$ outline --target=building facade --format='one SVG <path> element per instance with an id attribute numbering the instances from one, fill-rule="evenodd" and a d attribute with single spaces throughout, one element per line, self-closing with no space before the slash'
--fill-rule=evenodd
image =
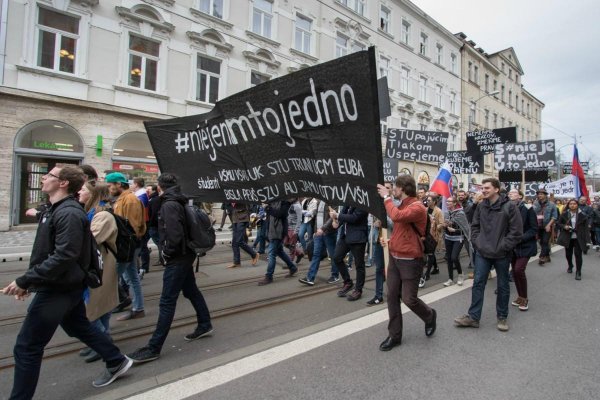
<path id="1" fill-rule="evenodd" d="M 462 119 L 461 142 L 466 149 L 466 132 L 476 130 L 515 127 L 517 132 L 517 142 L 541 140 L 541 113 L 545 104 L 539 100 L 525 89 L 522 81 L 524 72 L 522 67 L 513 48 L 508 48 L 492 54 L 488 54 L 462 32 L 455 35 L 464 43 L 461 49 L 462 57 L 462 98 L 461 113 Z M 472 183 L 480 183 L 485 176 L 497 176 L 493 163 L 493 154 L 485 156 L 485 173 L 471 176 Z M 468 178 L 464 176 L 462 181 L 466 184 Z"/>
<path id="2" fill-rule="evenodd" d="M 0 49 L 0 115 L 0 230 L 35 221 L 25 215 L 26 210 L 46 201 L 40 190 L 41 176 L 58 163 L 91 164 L 103 175 L 107 171 L 118 170 L 153 181 L 159 172 L 142 121 L 203 113 L 210 110 L 217 100 L 265 81 L 353 52 L 376 46 L 380 76 L 388 76 L 392 115 L 383 123 L 384 128 L 439 130 L 450 132 L 449 149 L 457 149 L 461 130 L 460 91 L 461 41 L 411 3 L 403 0 L 176 0 L 3 0 L 1 10 Z M 437 171 L 438 165 L 400 162 L 424 184 Z"/>

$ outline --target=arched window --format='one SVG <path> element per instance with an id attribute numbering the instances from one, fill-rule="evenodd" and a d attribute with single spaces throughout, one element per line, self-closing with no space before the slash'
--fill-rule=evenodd
<path id="1" fill-rule="evenodd" d="M 40 151 L 45 152 L 83 153 L 83 142 L 78 132 L 69 125 L 59 121 L 47 120 L 39 120 L 31 123 L 23 127 L 17 134 L 15 140 L 15 150 L 19 152 L 32 152 L 39 153 Z"/>
<path id="2" fill-rule="evenodd" d="M 151 144 L 147 135 L 145 132 L 129 132 L 118 138 L 115 142 L 112 151 L 112 170 L 125 173 L 129 178 L 138 177 L 143 177 L 146 184 L 152 184 L 156 182 L 159 171 Z"/>

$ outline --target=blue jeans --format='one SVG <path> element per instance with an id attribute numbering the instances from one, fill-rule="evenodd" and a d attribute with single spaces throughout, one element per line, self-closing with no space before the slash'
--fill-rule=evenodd
<path id="1" fill-rule="evenodd" d="M 97 330 L 86 317 L 86 312 L 82 294 L 83 289 L 66 292 L 55 293 L 51 292 L 40 292 L 35 295 L 28 309 L 27 315 L 18 334 L 13 354 L 15 363 L 13 388 L 9 399 L 31 399 L 34 395 L 39 376 L 42 359 L 45 347 L 52 338 L 59 324 L 70 337 L 76 337 L 100 355 L 106 364 L 107 368 L 111 368 L 120 364 L 125 359 L 119 349 L 109 340 L 108 336 Z"/>
<path id="2" fill-rule="evenodd" d="M 195 255 L 191 254 L 179 262 L 167 264 L 163 274 L 163 285 L 159 305 L 159 316 L 156 328 L 148 344 L 154 350 L 160 353 L 163 345 L 168 335 L 175 313 L 176 306 L 179 294 L 182 290 L 184 297 L 190 301 L 196 313 L 198 326 L 197 329 L 209 329 L 212 327 L 208 308 L 204 299 L 196 284 L 193 266 Z"/>
<path id="3" fill-rule="evenodd" d="M 314 236 L 313 239 L 314 246 L 312 260 L 307 275 L 307 280 L 313 282 L 316 277 L 320 265 L 322 252 L 326 249 L 330 257 L 332 258 L 331 263 L 331 276 L 336 278 L 340 275 L 338 269 L 332 257 L 335 251 L 336 239 L 336 231 L 326 235 Z"/>
<path id="4" fill-rule="evenodd" d="M 257 234 L 253 244 L 253 248 L 255 248 L 255 250 L 258 245 L 258 253 L 263 254 L 265 253 L 265 248 L 267 236 L 267 230 L 268 224 L 266 221 L 262 221 L 262 222 L 257 230 Z"/>
<path id="5" fill-rule="evenodd" d="M 310 239 L 313 235 L 313 226 L 312 221 L 307 223 L 302 223 L 300 226 L 298 234 L 299 240 L 304 251 L 305 253 L 307 249 L 307 245 L 306 241 L 305 236 L 306 234 Z"/>
<path id="6" fill-rule="evenodd" d="M 269 244 L 268 253 L 268 265 L 266 274 L 265 274 L 267 278 L 272 279 L 275 270 L 276 262 L 277 257 L 281 258 L 286 264 L 291 271 L 295 271 L 297 268 L 292 261 L 289 256 L 285 253 L 281 239 L 272 239 Z"/>
<path id="7" fill-rule="evenodd" d="M 496 310 L 498 319 L 507 319 L 510 294 L 509 277 L 509 272 L 510 258 L 494 259 L 482 257 L 479 253 L 475 252 L 474 257 L 474 266 L 475 270 L 472 291 L 472 299 L 468 314 L 474 320 L 479 321 L 481 317 L 485 288 L 491 268 L 494 266 L 497 274 L 497 285 Z"/>
<path id="8" fill-rule="evenodd" d="M 240 264 L 240 248 L 249 254 L 253 259 L 256 255 L 256 252 L 245 242 L 246 229 L 248 226 L 248 222 L 233 223 L 232 241 L 233 259 L 233 264 Z"/>
<path id="9" fill-rule="evenodd" d="M 92 325 L 101 332 L 106 334 L 106 335 L 110 336 L 110 318 L 112 314 L 112 311 L 109 311 L 109 312 L 103 315 L 94 321 L 93 320 Z"/>
<path id="10" fill-rule="evenodd" d="M 117 263 L 117 273 L 124 279 L 126 283 L 133 291 L 132 306 L 132 310 L 137 311 L 145 310 L 144 309 L 143 295 L 137 269 L 136 261 L 141 249 L 137 248 L 135 252 L 133 260 L 129 262 L 125 262 Z"/>

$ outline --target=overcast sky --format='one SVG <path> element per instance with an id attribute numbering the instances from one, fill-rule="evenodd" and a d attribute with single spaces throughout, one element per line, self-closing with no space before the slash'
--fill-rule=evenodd
<path id="1" fill-rule="evenodd" d="M 490 54 L 509 47 L 513 47 L 524 71 L 523 86 L 546 105 L 542 113 L 542 139 L 555 139 L 557 148 L 574 141 L 567 136 L 577 135 L 582 144 L 578 144 L 580 160 L 587 161 L 592 158 L 598 165 L 595 173 L 600 173 L 600 26 L 598 19 L 600 15 L 600 0 L 579 0 L 571 1 L 549 0 L 411 0 L 420 8 L 452 33 L 463 32 L 480 47 Z M 572 160 L 572 146 L 567 146 L 561 150 L 565 160 Z"/>

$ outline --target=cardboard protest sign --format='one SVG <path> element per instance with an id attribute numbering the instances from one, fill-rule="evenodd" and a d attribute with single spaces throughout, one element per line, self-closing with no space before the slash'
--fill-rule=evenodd
<path id="1" fill-rule="evenodd" d="M 544 182 L 548 180 L 549 175 L 547 170 L 542 170 L 540 171 L 525 171 L 525 182 Z M 522 182 L 522 171 L 504 171 L 500 170 L 498 173 L 499 175 L 498 177 L 501 182 Z"/>
<path id="2" fill-rule="evenodd" d="M 451 167 L 453 174 L 476 174 L 484 172 L 484 157 L 483 153 L 470 153 L 467 151 L 452 151 L 447 153 L 446 159 Z"/>
<path id="3" fill-rule="evenodd" d="M 383 166 L 384 182 L 390 182 L 394 183 L 398 175 L 398 161 L 395 159 L 383 158 Z"/>
<path id="4" fill-rule="evenodd" d="M 375 187 L 383 178 L 375 52 L 374 47 L 278 78 L 218 101 L 212 111 L 205 114 L 160 121 L 144 122 L 161 171 L 176 173 L 180 178 L 183 192 L 202 201 L 215 201 L 259 203 L 301 196 L 317 197 L 334 205 L 350 205 L 361 208 L 384 220 L 385 210 Z"/>
<path id="5" fill-rule="evenodd" d="M 527 182 L 523 191 L 526 197 L 534 198 L 538 189 L 543 188 L 550 194 L 553 194 L 555 198 L 569 199 L 570 198 L 576 198 L 576 190 L 575 181 L 576 177 L 572 175 L 569 175 L 564 178 L 550 183 L 532 182 Z M 514 182 L 503 182 L 507 188 L 521 188 L 521 182 L 516 181 Z"/>
<path id="6" fill-rule="evenodd" d="M 466 133 L 467 141 L 467 150 L 471 153 L 481 153 L 486 154 L 493 153 L 496 145 L 502 143 L 513 143 L 517 141 L 516 127 L 510 127 L 508 128 L 501 128 L 490 130 L 485 130 L 471 131 Z"/>
<path id="7" fill-rule="evenodd" d="M 388 129 L 387 134 L 385 157 L 398 159 L 406 161 L 411 161 L 430 162 L 439 164 L 444 162 L 447 150 L 448 132 L 426 131 L 421 131 L 401 129 Z"/>
<path id="8" fill-rule="evenodd" d="M 535 170 L 547 170 L 556 165 L 555 158 L 555 145 L 554 140 L 544 140 L 540 141 L 536 141 L 520 143 L 500 143 L 495 146 L 494 160 L 496 169 L 510 171 Z"/>

